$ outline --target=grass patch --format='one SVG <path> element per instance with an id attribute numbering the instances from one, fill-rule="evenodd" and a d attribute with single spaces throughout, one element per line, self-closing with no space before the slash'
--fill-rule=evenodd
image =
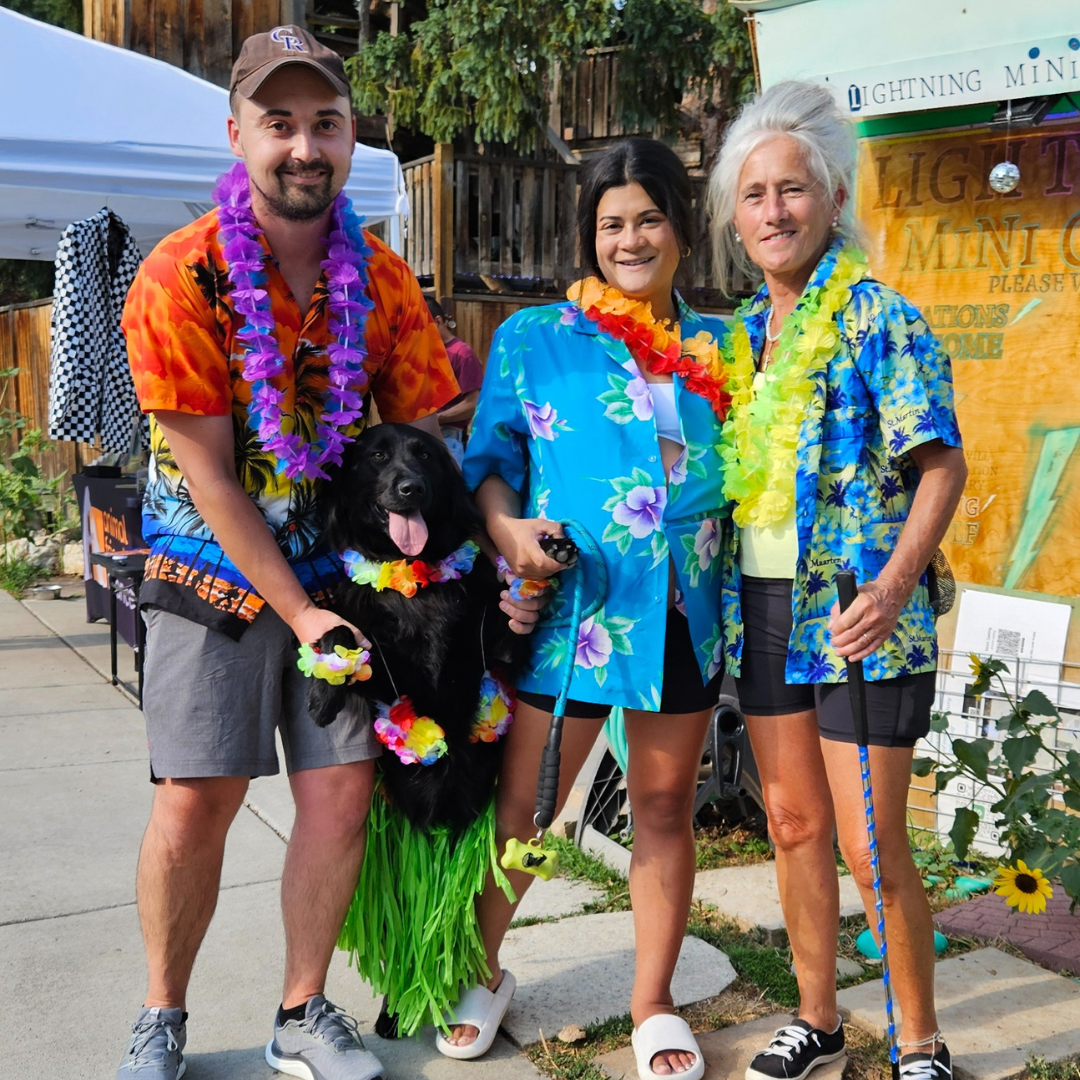
<path id="1" fill-rule="evenodd" d="M 569 840 L 550 833 L 545 837 L 545 845 L 558 851 L 559 873 L 570 878 L 589 883 L 603 892 L 603 897 L 584 905 L 583 913 L 592 914 L 627 911 L 631 908 L 628 881 L 621 873 L 613 869 L 596 857 L 578 847 Z"/>
<path id="2" fill-rule="evenodd" d="M 1033 1054 L 1029 1056 L 1025 1070 L 1021 1075 L 1020 1080 L 1080 1080 L 1080 1056 L 1074 1056 L 1060 1062 L 1047 1062 L 1043 1056 Z"/>
<path id="3" fill-rule="evenodd" d="M 765 828 L 761 824 L 745 823 L 734 828 L 718 825 L 695 831 L 697 871 L 769 861 L 773 857 Z"/>
<path id="4" fill-rule="evenodd" d="M 21 599 L 22 593 L 41 577 L 41 572 L 25 559 L 17 558 L 10 559 L 0 559 L 0 587 L 8 592 L 17 599 Z"/>

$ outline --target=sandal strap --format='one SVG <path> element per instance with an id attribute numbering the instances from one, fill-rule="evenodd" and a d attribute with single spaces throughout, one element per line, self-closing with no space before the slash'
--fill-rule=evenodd
<path id="1" fill-rule="evenodd" d="M 638 1064 L 639 1074 L 643 1076 L 655 1076 L 651 1068 L 651 1063 L 655 1055 L 663 1051 L 679 1051 L 695 1055 L 697 1059 L 689 1074 L 701 1076 L 704 1070 L 703 1057 L 699 1046 L 687 1022 L 681 1017 L 674 1014 L 654 1014 L 633 1031 L 632 1042 Z M 643 1064 L 648 1071 L 642 1069 Z M 675 1074 L 684 1076 L 688 1074 Z"/>

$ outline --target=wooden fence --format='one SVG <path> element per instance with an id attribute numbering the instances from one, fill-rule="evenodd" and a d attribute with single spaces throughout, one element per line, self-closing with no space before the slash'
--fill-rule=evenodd
<path id="1" fill-rule="evenodd" d="M 432 286 L 438 296 L 471 292 L 528 297 L 561 295 L 567 286 L 583 274 L 576 238 L 576 211 L 580 166 L 563 163 L 515 159 L 496 159 L 473 155 L 453 156 L 449 146 L 440 146 L 436 155 L 403 165 L 411 209 L 406 242 L 406 259 L 424 286 Z M 675 282 L 691 304 L 709 309 L 724 309 L 731 304 L 714 286 L 711 245 L 705 211 L 705 178 L 693 178 L 693 220 L 690 255 L 682 263 Z"/>
<path id="2" fill-rule="evenodd" d="M 0 308 L 0 369 L 18 369 L 14 377 L 0 379 L 0 409 L 11 409 L 27 417 L 26 431 L 39 428 L 47 434 L 49 401 L 49 367 L 52 303 L 50 299 L 31 303 Z M 54 442 L 38 456 L 38 465 L 49 479 L 64 474 L 69 477 L 101 454 L 99 449 L 83 443 Z M 0 452 L 5 460 L 15 447 L 9 439 L 8 445 L 0 445 Z"/>

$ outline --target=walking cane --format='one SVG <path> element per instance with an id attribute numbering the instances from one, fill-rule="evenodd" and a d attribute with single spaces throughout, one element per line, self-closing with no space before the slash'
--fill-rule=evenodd
<path id="1" fill-rule="evenodd" d="M 899 1060 L 888 956 L 877 838 L 868 749 L 868 724 L 863 665 L 861 661 L 855 662 L 847 660 L 847 670 L 856 739 L 858 747 L 868 844 L 873 878 L 873 888 L 878 926 L 892 1075 L 893 1080 L 899 1080 Z M 844 570 L 837 573 L 836 580 L 840 610 L 845 612 L 856 599 L 857 589 L 854 571 Z"/>

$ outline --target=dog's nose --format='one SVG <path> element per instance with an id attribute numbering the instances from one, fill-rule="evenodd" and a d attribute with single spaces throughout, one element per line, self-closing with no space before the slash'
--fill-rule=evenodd
<path id="1" fill-rule="evenodd" d="M 398 482 L 397 487 L 398 494 L 404 498 L 422 497 L 426 492 L 426 487 L 422 480 L 418 478 L 407 478 Z"/>

